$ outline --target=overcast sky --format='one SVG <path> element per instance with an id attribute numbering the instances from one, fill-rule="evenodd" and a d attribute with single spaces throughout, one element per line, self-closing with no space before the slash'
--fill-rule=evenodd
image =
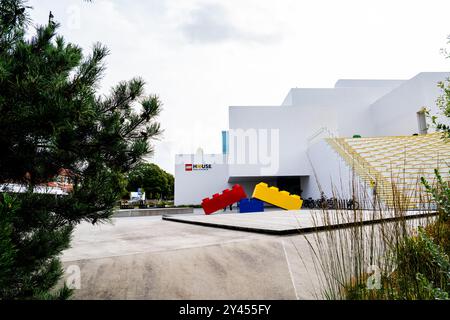
<path id="1" fill-rule="evenodd" d="M 88 52 L 97 40 L 109 47 L 108 69 L 101 84 L 101 92 L 105 93 L 119 81 L 141 75 L 147 82 L 147 93 L 157 93 L 164 104 L 164 111 L 159 119 L 165 131 L 162 141 L 156 144 L 156 153 L 151 160 L 170 172 L 174 173 L 174 155 L 178 153 L 193 153 L 201 146 L 205 153 L 221 153 L 221 130 L 228 128 L 228 105 L 280 105 L 291 87 L 331 87 L 340 78 L 407 79 L 422 71 L 449 71 L 450 62 L 439 50 L 447 46 L 447 37 L 450 33 L 450 0 L 411 1 L 387 0 L 366 1 L 362 0 L 174 0 L 95 0 L 93 4 L 78 0 L 30 0 L 29 4 L 34 7 L 31 15 L 34 23 L 42 24 L 47 22 L 50 9 L 61 26 L 60 33 L 70 42 L 78 44 Z"/>

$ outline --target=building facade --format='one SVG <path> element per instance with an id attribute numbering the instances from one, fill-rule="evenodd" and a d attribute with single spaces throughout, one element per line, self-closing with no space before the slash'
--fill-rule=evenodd
<path id="1" fill-rule="evenodd" d="M 436 84 L 449 78 L 450 73 L 432 72 L 423 72 L 408 80 L 338 80 L 333 88 L 292 88 L 280 106 L 229 106 L 229 129 L 222 132 L 223 154 L 202 154 L 175 155 L 175 205 L 199 204 L 204 199 L 236 183 L 241 184 L 250 196 L 256 183 L 265 182 L 306 198 L 318 199 L 323 191 L 329 198 L 333 191 L 333 186 L 344 192 L 349 192 L 349 181 L 352 177 L 352 170 L 348 164 L 327 142 L 326 138 L 398 136 L 422 135 L 433 131 L 428 125 L 424 111 L 425 107 L 433 114 L 438 114 L 436 100 L 442 93 Z"/>

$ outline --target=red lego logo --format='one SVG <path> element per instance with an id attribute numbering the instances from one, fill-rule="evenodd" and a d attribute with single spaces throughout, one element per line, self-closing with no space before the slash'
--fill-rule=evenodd
<path id="1" fill-rule="evenodd" d="M 192 171 L 192 164 L 185 164 L 185 171 Z"/>

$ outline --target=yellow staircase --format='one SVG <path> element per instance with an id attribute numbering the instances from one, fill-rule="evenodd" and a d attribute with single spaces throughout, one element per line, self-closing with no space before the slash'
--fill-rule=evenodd
<path id="1" fill-rule="evenodd" d="M 450 156 L 450 141 L 443 140 L 441 132 L 417 136 L 398 136 L 355 138 L 326 138 L 327 143 L 334 149 L 368 186 L 375 188 L 378 196 L 389 208 L 399 204 L 403 208 L 421 208 L 422 198 L 427 196 L 423 186 L 419 181 L 422 176 L 431 183 L 435 182 L 434 169 L 438 168 L 444 180 L 449 180 Z"/>

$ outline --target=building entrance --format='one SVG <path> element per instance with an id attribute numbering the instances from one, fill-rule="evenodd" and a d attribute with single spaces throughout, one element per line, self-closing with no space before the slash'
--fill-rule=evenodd
<path id="1" fill-rule="evenodd" d="M 278 177 L 277 180 L 277 186 L 279 190 L 283 190 L 287 191 L 292 194 L 300 195 L 300 197 L 302 192 L 301 187 L 301 180 L 299 176 L 295 176 L 291 177 Z"/>

